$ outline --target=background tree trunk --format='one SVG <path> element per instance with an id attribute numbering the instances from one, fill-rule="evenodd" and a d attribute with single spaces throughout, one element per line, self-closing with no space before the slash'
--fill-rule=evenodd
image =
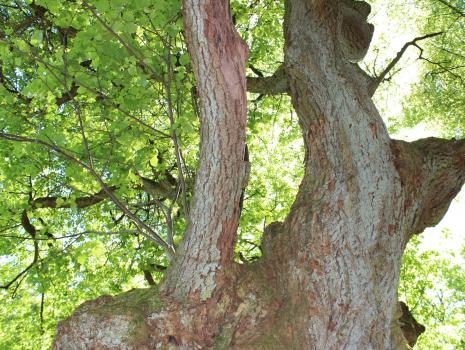
<path id="1" fill-rule="evenodd" d="M 354 1 L 286 0 L 285 31 L 285 63 L 279 71 L 280 86 L 290 94 L 299 118 L 306 149 L 305 174 L 296 199 L 286 220 L 268 225 L 262 243 L 264 255 L 259 261 L 245 265 L 233 264 L 232 258 L 238 219 L 238 206 L 241 186 L 247 166 L 243 161 L 246 110 L 245 69 L 246 49 L 232 26 L 227 2 L 210 0 L 196 1 L 186 0 L 184 4 L 185 29 L 199 88 L 202 105 L 201 158 L 189 225 L 176 260 L 167 273 L 161 289 L 137 290 L 115 297 L 103 297 L 85 304 L 71 317 L 59 325 L 53 349 L 121 349 L 130 347 L 140 349 L 398 349 L 407 348 L 406 336 L 412 346 L 423 328 L 407 317 L 408 311 L 397 302 L 397 288 L 402 252 L 409 238 L 440 218 L 464 181 L 464 143 L 430 140 L 409 144 L 391 140 L 370 96 L 372 92 L 367 77 L 352 63 L 362 58 L 368 48 L 373 29 L 366 21 L 370 8 L 366 3 Z M 266 83 L 276 83 L 276 78 L 252 86 L 276 94 Z M 443 196 L 434 195 L 439 182 Z"/>

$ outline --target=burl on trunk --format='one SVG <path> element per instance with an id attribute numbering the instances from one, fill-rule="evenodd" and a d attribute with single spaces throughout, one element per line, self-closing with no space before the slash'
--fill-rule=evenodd
<path id="1" fill-rule="evenodd" d="M 201 156 L 188 228 L 175 260 L 168 270 L 161 286 L 143 290 L 134 290 L 115 297 L 102 297 L 84 304 L 68 319 L 59 324 L 53 349 L 407 349 L 424 329 L 411 316 L 406 306 L 397 302 L 397 288 L 402 254 L 409 237 L 438 222 L 464 182 L 465 166 L 465 142 L 428 139 L 409 144 L 392 140 L 371 99 L 375 82 L 354 63 L 364 58 L 374 29 L 366 20 L 371 8 L 365 2 L 346 0 L 286 0 L 284 25 L 285 41 L 285 62 L 274 76 L 246 80 L 249 91 L 271 94 L 289 93 L 299 118 L 305 145 L 305 173 L 295 201 L 285 221 L 269 224 L 262 238 L 263 257 L 254 263 L 239 265 L 232 260 L 239 215 L 240 194 L 247 168 L 243 160 L 247 109 L 245 67 L 247 48 L 236 32 L 231 21 L 228 0 L 185 0 L 183 11 L 186 35 L 201 101 Z"/>

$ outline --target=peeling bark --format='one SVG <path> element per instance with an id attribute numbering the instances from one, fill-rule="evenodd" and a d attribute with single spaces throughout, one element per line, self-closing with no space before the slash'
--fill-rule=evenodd
<path id="1" fill-rule="evenodd" d="M 231 262 L 238 222 L 240 193 L 247 166 L 243 161 L 246 117 L 245 61 L 247 50 L 232 26 L 227 1 L 184 0 L 184 17 L 187 39 L 202 102 L 200 167 L 198 172 L 187 231 L 175 262 L 167 271 L 160 293 L 156 288 L 129 292 L 114 298 L 102 298 L 81 306 L 75 314 L 59 325 L 53 349 L 268 349 L 407 349 L 424 330 L 396 298 L 402 252 L 411 235 L 438 221 L 464 182 L 465 172 L 465 142 L 428 139 L 412 143 L 391 140 L 370 96 L 369 81 L 353 62 L 363 58 L 374 30 L 366 21 L 370 6 L 359 1 L 286 0 L 284 28 L 285 38 L 285 63 L 273 77 L 252 79 L 249 89 L 270 94 L 287 91 L 298 114 L 306 149 L 304 176 L 295 201 L 285 221 L 271 224 L 265 230 L 262 241 L 263 257 L 251 264 L 239 265 Z M 117 344 L 111 343 L 106 335 L 116 331 Z"/>

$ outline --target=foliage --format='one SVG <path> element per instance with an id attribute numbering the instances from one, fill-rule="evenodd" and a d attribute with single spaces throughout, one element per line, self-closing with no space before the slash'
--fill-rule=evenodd
<path id="1" fill-rule="evenodd" d="M 426 332 L 420 336 L 415 348 L 422 350 L 437 349 L 462 349 L 465 345 L 465 320 L 464 316 L 465 306 L 465 270 L 458 264 L 454 262 L 454 256 L 446 254 L 440 255 L 436 250 L 421 250 L 421 239 L 417 236 L 412 239 L 404 255 L 401 273 L 401 282 L 399 286 L 399 298 L 405 301 L 418 321 L 426 327 Z"/>
<path id="2" fill-rule="evenodd" d="M 404 102 L 405 116 L 400 125 L 411 127 L 419 123 L 423 122 L 439 130 L 444 134 L 450 137 L 455 137 L 459 139 L 465 137 L 465 97 L 464 93 L 465 57 L 464 41 L 465 23 L 465 5 L 463 1 L 444 1 L 433 1 L 420 2 L 426 15 L 422 24 L 424 32 L 443 32 L 441 36 L 435 37 L 426 47 L 420 47 L 420 58 L 423 63 L 422 70 L 423 78 L 420 83 L 416 84 L 411 95 Z"/>

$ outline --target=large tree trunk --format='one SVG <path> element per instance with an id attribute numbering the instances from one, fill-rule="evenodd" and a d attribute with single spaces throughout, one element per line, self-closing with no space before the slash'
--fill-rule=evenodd
<path id="1" fill-rule="evenodd" d="M 431 139 L 410 144 L 391 140 L 370 96 L 370 80 L 352 63 L 364 57 L 374 29 L 365 21 L 370 9 L 366 3 L 352 1 L 286 0 L 285 31 L 285 63 L 275 76 L 261 81 L 249 81 L 251 90 L 272 93 L 288 92 L 299 117 L 306 148 L 305 174 L 296 199 L 285 222 L 272 223 L 265 231 L 262 243 L 264 258 L 249 265 L 233 264 L 232 257 L 239 214 L 239 197 L 248 166 L 243 160 L 246 115 L 245 74 L 246 48 L 232 27 L 227 0 L 184 0 L 185 28 L 202 104 L 201 159 L 188 228 L 179 252 L 160 289 L 135 290 L 114 298 L 105 297 L 86 303 L 71 317 L 60 324 L 54 344 L 54 349 L 204 349 L 401 349 L 413 344 L 423 329 L 409 315 L 406 306 L 398 303 L 396 293 L 403 250 L 410 236 L 438 222 L 463 183 L 465 171 L 465 143 Z"/>

